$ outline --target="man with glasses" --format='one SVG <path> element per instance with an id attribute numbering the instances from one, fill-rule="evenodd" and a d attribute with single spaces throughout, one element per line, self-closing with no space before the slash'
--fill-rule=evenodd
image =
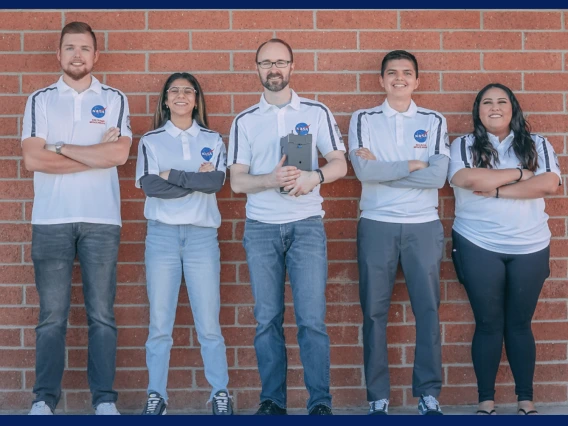
<path id="1" fill-rule="evenodd" d="M 132 134 L 128 121 L 129 111 L 127 99 L 122 92 L 100 83 L 91 73 L 99 55 L 96 38 L 90 26 L 81 22 L 71 22 L 62 29 L 57 56 L 64 74 L 56 83 L 35 92 L 28 99 L 23 120 L 22 149 L 26 170 L 34 172 L 34 201 L 32 215 L 32 241 L 31 256 L 34 264 L 35 280 L 40 302 L 39 323 L 36 329 L 36 360 L 34 392 L 36 396 L 29 415 L 52 415 L 61 396 L 61 383 L 66 359 L 65 342 L 70 303 L 73 266 L 76 254 L 81 266 L 83 291 L 88 323 L 88 358 L 87 371 L 93 406 L 97 415 L 119 415 L 116 408 L 117 392 L 112 389 L 115 375 L 117 331 L 113 307 L 116 290 L 116 269 L 121 227 L 119 182 L 116 166 L 124 164 L 128 158 Z"/>
<path id="2" fill-rule="evenodd" d="M 262 386 L 258 415 L 286 415 L 286 386 L 287 360 L 283 328 L 284 312 L 284 294 L 286 270 L 289 276 L 298 331 L 297 335 L 306 386 L 309 392 L 308 409 L 310 415 L 331 415 L 331 396 L 329 392 L 329 370 L 330 366 L 329 339 L 325 328 L 327 265 L 326 235 L 323 225 L 322 198 L 319 193 L 321 184 L 332 182 L 346 175 L 345 149 L 339 129 L 329 109 L 319 102 L 300 97 L 289 87 L 289 81 L 294 69 L 293 52 L 287 43 L 279 39 L 271 39 L 260 46 L 256 53 L 257 70 L 264 91 L 259 103 L 247 109 L 236 117 L 231 128 L 228 159 L 231 172 L 230 183 L 234 193 L 247 193 L 246 219 L 243 243 L 246 253 L 255 305 L 254 314 L 258 324 L 254 343 Z M 284 165 L 286 157 L 281 154 L 280 139 L 290 134 L 312 136 L 312 171 L 302 171 L 293 166 Z M 328 163 L 318 169 L 318 149 Z"/>

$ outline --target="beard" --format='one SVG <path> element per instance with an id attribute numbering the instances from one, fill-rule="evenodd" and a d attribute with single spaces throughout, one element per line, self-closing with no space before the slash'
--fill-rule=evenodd
<path id="1" fill-rule="evenodd" d="M 68 68 L 62 68 L 63 71 L 67 76 L 76 81 L 78 81 L 82 79 L 86 76 L 91 73 L 91 69 L 84 68 L 74 69 L 70 66 L 66 67 Z"/>
<path id="2" fill-rule="evenodd" d="M 266 81 L 261 78 L 261 82 L 264 87 L 270 91 L 274 92 L 278 92 L 284 89 L 289 83 L 289 77 L 287 80 L 281 73 L 269 73 L 266 78 Z M 276 82 L 271 82 L 270 79 L 274 77 L 279 77 L 282 79 L 280 83 Z"/>

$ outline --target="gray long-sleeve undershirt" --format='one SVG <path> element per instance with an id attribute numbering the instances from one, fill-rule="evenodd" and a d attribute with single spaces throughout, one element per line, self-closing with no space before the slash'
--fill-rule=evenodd
<path id="1" fill-rule="evenodd" d="M 410 188 L 421 189 L 440 188 L 444 185 L 448 170 L 449 158 L 444 155 L 434 155 L 429 158 L 429 167 L 412 172 L 409 171 L 408 165 L 408 161 L 396 161 L 392 162 L 365 160 L 355 155 L 355 151 L 351 151 L 350 157 L 356 176 L 361 182 L 378 183 L 388 186 L 400 188 Z"/>
<path id="2" fill-rule="evenodd" d="M 225 173 L 221 171 L 203 172 L 204 173 L 185 172 L 171 169 L 168 180 L 166 180 L 157 175 L 151 174 L 143 176 L 140 180 L 141 187 L 146 195 L 150 197 L 165 199 L 171 199 L 180 198 L 197 191 L 209 194 L 216 193 L 222 188 L 225 177 Z"/>

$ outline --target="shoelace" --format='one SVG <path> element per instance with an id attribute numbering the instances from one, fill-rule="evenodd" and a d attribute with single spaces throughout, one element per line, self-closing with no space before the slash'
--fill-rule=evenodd
<path id="1" fill-rule="evenodd" d="M 225 395 L 218 395 L 220 396 L 215 396 L 213 397 L 215 406 L 216 406 L 218 412 L 228 412 L 229 397 Z"/>
<path id="2" fill-rule="evenodd" d="M 431 396 L 423 396 L 424 401 L 428 409 L 435 410 L 437 411 L 438 409 L 438 402 L 435 397 Z"/>
<path id="3" fill-rule="evenodd" d="M 369 403 L 370 406 L 372 411 L 383 410 L 384 410 L 389 401 L 388 399 L 380 399 L 382 400 L 373 401 Z"/>
<path id="4" fill-rule="evenodd" d="M 146 410 L 146 412 L 151 413 L 155 412 L 159 403 L 160 403 L 161 398 L 159 397 L 149 397 L 147 401 Z"/>

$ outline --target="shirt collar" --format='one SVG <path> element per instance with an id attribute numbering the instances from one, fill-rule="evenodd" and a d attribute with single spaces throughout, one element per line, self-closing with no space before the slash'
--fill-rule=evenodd
<path id="1" fill-rule="evenodd" d="M 185 130 L 180 129 L 173 124 L 169 119 L 164 126 L 166 131 L 174 138 L 176 138 L 185 132 L 194 137 L 198 135 L 200 131 L 200 127 L 195 119 L 192 124 L 192 125 L 189 129 Z"/>
<path id="2" fill-rule="evenodd" d="M 400 114 L 406 117 L 412 118 L 416 115 L 417 109 L 417 107 L 414 101 L 412 99 L 410 105 L 407 111 L 401 113 L 392 108 L 389 103 L 387 99 L 386 98 L 383 104 L 383 109 L 384 113 L 387 117 L 391 117 L 397 114 Z"/>
<path id="3" fill-rule="evenodd" d="M 512 142 L 514 138 L 514 134 L 513 130 L 511 130 L 508 136 L 500 142 L 498 137 L 488 132 L 487 133 L 489 139 L 494 146 L 505 146 L 511 143 L 513 143 Z"/>
<path id="4" fill-rule="evenodd" d="M 98 79 L 91 75 L 91 84 L 89 87 L 86 91 L 91 90 L 98 94 L 100 94 L 102 89 L 101 83 Z M 56 85 L 58 91 L 63 92 L 61 93 L 68 91 L 74 91 L 74 89 L 72 88 L 63 81 L 63 76 L 61 76 L 57 82 Z"/>
<path id="5" fill-rule="evenodd" d="M 264 114 L 272 108 L 277 108 L 276 106 L 268 103 L 265 98 L 264 93 L 263 93 L 260 100 L 259 105 L 259 112 Z M 299 96 L 295 92 L 294 90 L 290 89 L 292 97 L 290 103 L 283 108 L 285 108 L 289 106 L 295 109 L 295 110 L 299 110 L 301 105 Z"/>

